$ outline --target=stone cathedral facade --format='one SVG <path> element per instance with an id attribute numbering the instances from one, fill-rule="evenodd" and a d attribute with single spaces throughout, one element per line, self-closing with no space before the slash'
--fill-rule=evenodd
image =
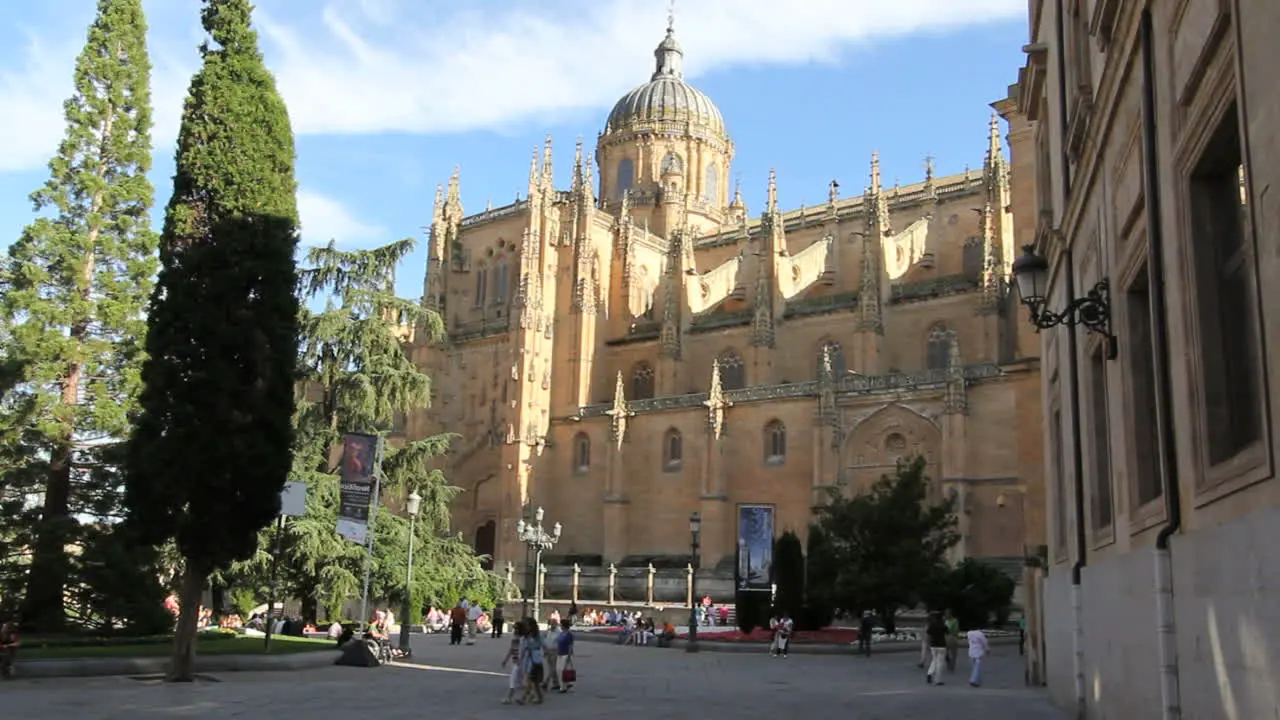
<path id="1" fill-rule="evenodd" d="M 824 205 L 785 211 L 776 204 L 776 178 L 770 173 L 766 206 L 753 216 L 729 181 L 735 149 L 716 104 L 683 80 L 681 48 L 670 28 L 656 50 L 652 78 L 619 100 L 598 138 L 593 161 L 579 142 L 569 189 L 554 187 L 552 141 L 531 160 L 526 194 L 514 204 L 467 216 L 460 201 L 458 173 L 437 194 L 431 224 L 424 302 L 446 320 L 447 342 L 412 344 L 413 358 L 436 382 L 433 408 L 406 418 L 400 430 L 409 438 L 450 431 L 461 435 L 444 467 L 451 481 L 464 489 L 453 511 L 454 524 L 500 565 L 526 563 L 514 526 L 534 506 L 565 528 L 548 566 L 635 567 L 689 556 L 688 517 L 702 514 L 702 564 L 711 578 L 733 573 L 737 503 L 772 503 L 779 533 L 792 528 L 804 536 L 814 508 L 832 487 L 854 493 L 893 468 L 899 457 L 924 454 L 937 491 L 958 498 L 964 538 L 956 554 L 1020 559 L 1029 523 L 1036 524 L 1041 478 L 1041 399 L 1036 338 L 1006 293 L 1014 248 L 1008 168 L 994 118 L 981 170 L 937 178 L 928 164 L 922 182 L 887 187 L 873 155 L 863 192 L 844 198 L 833 180 Z"/>

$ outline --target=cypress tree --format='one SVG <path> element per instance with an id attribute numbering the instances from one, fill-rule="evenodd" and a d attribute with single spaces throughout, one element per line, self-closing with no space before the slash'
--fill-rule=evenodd
<path id="1" fill-rule="evenodd" d="M 110 518 L 116 510 L 117 485 L 94 470 L 102 444 L 125 439 L 137 390 L 144 308 L 155 270 L 156 240 L 149 223 L 154 191 L 146 176 L 151 166 L 150 66 L 145 39 L 146 23 L 140 0 L 101 0 L 75 68 L 74 93 L 65 104 L 66 134 L 49 166 L 49 180 L 31 196 L 35 211 L 41 214 L 9 249 L 0 298 L 0 320 L 8 379 L 0 412 L 9 450 L 23 449 L 4 464 L 4 485 L 12 499 L 28 493 L 44 496 L 36 518 L 5 514 L 29 525 L 4 533 L 18 545 L 30 544 L 30 563 L 21 621 L 34 631 L 53 632 L 65 625 L 64 595 L 76 557 L 66 547 L 83 543 L 86 531 L 76 517 Z"/>
<path id="2" fill-rule="evenodd" d="M 160 246 L 161 268 L 150 304 L 140 415 L 129 446 L 125 498 L 134 532 L 155 545 L 173 538 L 184 560 L 179 616 L 170 680 L 191 680 L 197 606 L 210 574 L 254 555 L 259 531 L 279 514 L 279 494 L 290 472 L 298 335 L 297 274 L 294 257 L 298 237 L 293 136 L 286 108 L 259 51 L 249 0 L 204 0 L 201 20 L 212 41 L 202 44 L 203 65 L 191 81 L 179 134 L 173 194 L 167 208 Z"/>

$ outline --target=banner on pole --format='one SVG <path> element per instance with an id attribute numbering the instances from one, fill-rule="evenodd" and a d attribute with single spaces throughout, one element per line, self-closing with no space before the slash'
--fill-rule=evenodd
<path id="1" fill-rule="evenodd" d="M 737 509 L 737 551 L 736 586 L 739 591 L 754 591 L 771 592 L 774 533 L 774 506 L 761 504 L 738 504 Z"/>
<path id="2" fill-rule="evenodd" d="M 375 489 L 375 477 L 379 440 L 376 435 L 350 433 L 343 435 L 343 450 L 341 466 L 340 499 L 336 532 L 344 538 L 362 545 L 367 542 L 370 509 Z"/>

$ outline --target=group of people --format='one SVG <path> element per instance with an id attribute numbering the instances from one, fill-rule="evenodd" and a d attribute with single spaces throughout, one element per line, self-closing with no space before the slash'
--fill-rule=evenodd
<path id="1" fill-rule="evenodd" d="M 918 667 L 926 668 L 926 683 L 933 685 L 944 685 L 942 678 L 944 672 L 954 672 L 957 664 L 960 633 L 959 622 L 949 610 L 945 615 L 937 612 L 931 613 L 922 640 L 922 654 Z M 983 659 L 990 653 L 990 644 L 982 629 L 974 628 L 966 632 L 966 639 L 970 661 L 970 671 L 969 684 L 974 687 L 981 687 Z"/>
<path id="2" fill-rule="evenodd" d="M 513 623 L 511 643 L 500 665 L 505 669 L 509 664 L 508 692 L 503 704 L 542 704 L 545 693 L 553 690 L 566 694 L 576 680 L 576 670 L 573 664 L 574 638 L 571 619 L 565 618 L 558 624 L 552 623 L 544 634 L 534 618 L 525 618 Z M 517 690 L 522 690 L 521 697 L 516 697 Z"/>

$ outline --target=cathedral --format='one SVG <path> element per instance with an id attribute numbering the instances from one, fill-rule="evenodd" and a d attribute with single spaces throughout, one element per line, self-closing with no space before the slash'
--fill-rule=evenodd
<path id="1" fill-rule="evenodd" d="M 954 554 L 1021 563 L 1028 522 L 1040 523 L 1042 459 L 1039 341 L 1008 295 L 1008 274 L 1019 235 L 1012 224 L 1010 175 L 994 115 L 981 169 L 939 178 L 928 162 L 920 183 L 885 186 L 874 154 L 862 193 L 844 197 L 833 180 L 825 204 L 786 211 L 776 201 L 777 178 L 770 172 L 766 205 L 753 216 L 729 181 L 735 148 L 714 101 L 684 81 L 681 46 L 670 27 L 656 49 L 651 78 L 616 102 L 597 141 L 593 159 L 578 142 L 569 189 L 554 187 L 552 140 L 530 162 L 527 192 L 512 204 L 468 216 L 461 207 L 458 172 L 437 193 L 431 223 L 424 303 L 445 320 L 447 338 L 441 342 L 411 341 L 412 358 L 436 383 L 433 407 L 403 419 L 396 432 L 411 439 L 448 431 L 459 436 L 443 467 L 450 481 L 463 488 L 452 512 L 453 524 L 501 567 L 526 565 L 516 525 L 539 506 L 564 532 L 543 563 L 598 574 L 601 568 L 681 567 L 690 554 L 689 516 L 701 514 L 701 564 L 710 580 L 734 574 L 739 504 L 771 505 L 777 534 L 793 529 L 804 538 L 814 509 L 832 490 L 856 494 L 909 456 L 924 455 L 935 493 L 955 498 L 963 537 Z"/>

